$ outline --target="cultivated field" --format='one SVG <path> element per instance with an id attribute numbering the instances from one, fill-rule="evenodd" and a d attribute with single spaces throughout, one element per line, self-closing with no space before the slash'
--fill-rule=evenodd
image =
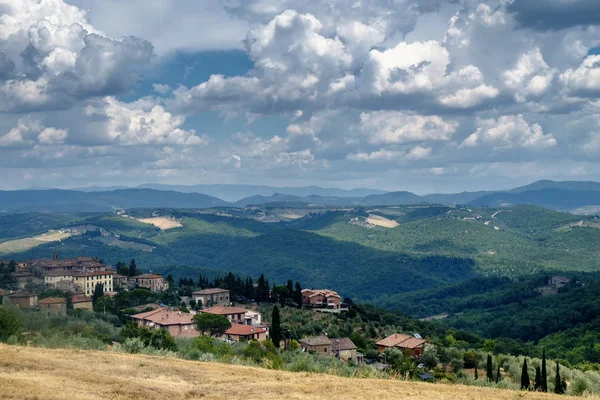
<path id="1" fill-rule="evenodd" d="M 0 244 L 0 253 L 14 253 L 26 251 L 43 244 L 50 242 L 55 242 L 69 238 L 72 234 L 60 231 L 49 231 L 49 232 L 39 235 L 27 238 L 11 240 L 1 243 Z"/>
<path id="2" fill-rule="evenodd" d="M 175 359 L 92 351 L 32 348 L 0 345 L 0 399 L 145 399 L 255 399 L 360 399 L 364 398 L 434 400 L 449 399 L 466 400 L 489 399 L 559 399 L 564 397 L 547 394 L 501 390 L 455 385 L 448 385 L 379 380 L 343 378 L 320 374 L 294 373 L 214 363 L 202 363 Z"/>
<path id="3" fill-rule="evenodd" d="M 373 225 L 389 228 L 394 228 L 400 225 L 396 221 L 380 216 L 372 214 L 367 218 L 366 222 Z"/>
<path id="4" fill-rule="evenodd" d="M 154 225 L 162 230 L 166 230 L 176 228 L 184 226 L 179 222 L 174 219 L 166 217 L 152 217 L 150 218 L 146 218 L 138 219 L 140 222 Z"/>

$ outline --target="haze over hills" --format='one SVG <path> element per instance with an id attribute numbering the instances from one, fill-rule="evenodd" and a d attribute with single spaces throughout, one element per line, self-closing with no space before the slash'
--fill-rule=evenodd
<path id="1" fill-rule="evenodd" d="M 406 191 L 387 192 L 379 190 L 362 188 L 350 190 L 314 186 L 300 187 L 276 187 L 256 185 L 178 185 L 146 184 L 133 188 L 124 189 L 117 186 L 110 188 L 91 187 L 69 190 L 42 188 L 0 192 L 0 212 L 44 211 L 51 212 L 74 211 L 107 211 L 120 208 L 161 207 L 184 208 L 206 208 L 222 206 L 245 207 L 251 205 L 278 203 L 312 204 L 328 206 L 389 206 L 435 204 L 448 205 L 472 205 L 493 207 L 529 204 L 560 211 L 575 211 L 582 214 L 596 214 L 600 206 L 600 182 L 572 181 L 557 182 L 548 180 L 541 180 L 525 186 L 503 191 L 482 191 L 447 194 L 439 193 L 420 196 Z"/>

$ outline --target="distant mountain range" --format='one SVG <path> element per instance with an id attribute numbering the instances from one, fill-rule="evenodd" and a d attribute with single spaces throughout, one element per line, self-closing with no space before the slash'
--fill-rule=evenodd
<path id="1" fill-rule="evenodd" d="M 371 189 L 358 189 L 348 190 L 315 186 L 299 187 L 276 187 L 253 185 L 197 185 L 191 186 L 147 184 L 134 188 L 113 187 L 109 188 L 90 187 L 73 190 L 63 190 L 43 188 L 13 191 L 0 191 L 0 211 L 11 212 L 37 211 L 60 212 L 66 211 L 91 212 L 130 208 L 179 208 L 240 207 L 273 203 L 284 204 L 309 204 L 333 206 L 359 206 L 440 204 L 445 205 L 468 204 L 493 207 L 527 204 L 538 205 L 545 208 L 564 211 L 587 210 L 594 213 L 600 206 L 600 182 L 572 181 L 557 182 L 548 180 L 541 180 L 528 185 L 504 191 L 490 191 L 464 192 L 452 194 L 432 194 L 421 196 L 406 191 L 388 192 Z"/>

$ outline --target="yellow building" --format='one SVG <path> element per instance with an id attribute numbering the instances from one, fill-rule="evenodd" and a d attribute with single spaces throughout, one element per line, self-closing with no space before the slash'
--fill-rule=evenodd
<path id="1" fill-rule="evenodd" d="M 113 292 L 113 272 L 107 271 L 96 271 L 94 272 L 73 272 L 73 282 L 80 287 L 83 293 L 87 296 L 92 296 L 94 292 L 96 285 L 100 284 L 104 284 L 104 292 Z"/>

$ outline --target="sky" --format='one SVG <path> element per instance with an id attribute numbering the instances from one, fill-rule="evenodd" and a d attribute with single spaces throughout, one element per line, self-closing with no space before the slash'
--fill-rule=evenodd
<path id="1" fill-rule="evenodd" d="M 288 186 L 363 187 L 424 193 L 510 188 L 540 179 L 600 181 L 600 4 L 597 0 L 79 0 L 0 0 L 0 189 L 128 185 L 147 183 L 185 184 L 220 183 Z"/>

